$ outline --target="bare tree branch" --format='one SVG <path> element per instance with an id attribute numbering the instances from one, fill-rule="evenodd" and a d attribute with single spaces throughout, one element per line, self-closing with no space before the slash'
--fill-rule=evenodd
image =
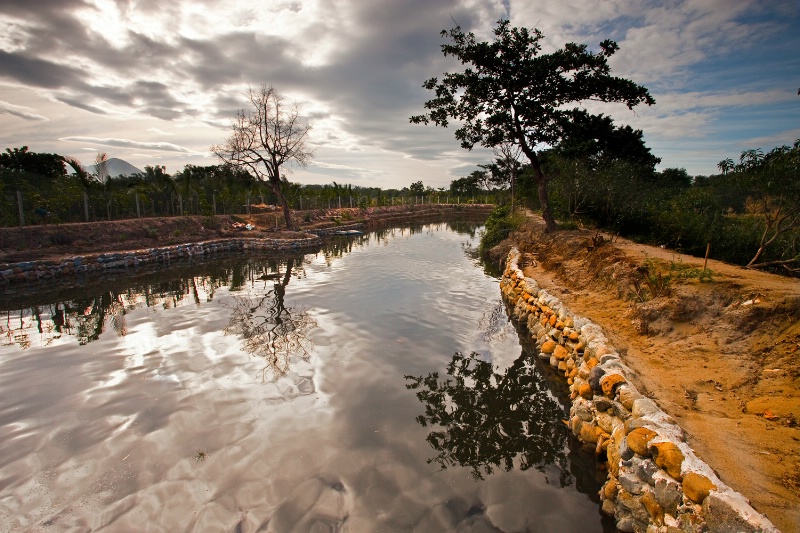
<path id="1" fill-rule="evenodd" d="M 284 99 L 272 86 L 262 85 L 258 90 L 248 89 L 248 99 L 254 109 L 249 112 L 240 109 L 231 125 L 231 134 L 224 144 L 212 146 L 211 150 L 222 162 L 236 167 L 245 169 L 261 181 L 267 182 L 281 203 L 283 210 L 287 228 L 291 230 L 292 224 L 288 204 L 281 189 L 282 182 L 281 167 L 290 163 L 304 168 L 311 160 L 314 152 L 307 145 L 307 138 L 311 127 L 301 116 L 299 104 L 295 103 L 288 107 L 284 106 Z"/>

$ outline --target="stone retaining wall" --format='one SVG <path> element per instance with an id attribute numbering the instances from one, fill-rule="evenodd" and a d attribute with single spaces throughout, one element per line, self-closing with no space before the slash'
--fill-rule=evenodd
<path id="1" fill-rule="evenodd" d="M 271 239 L 238 237 L 140 250 L 71 257 L 55 261 L 32 261 L 7 264 L 0 264 L 0 285 L 5 285 L 55 279 L 72 276 L 100 274 L 111 271 L 160 264 L 169 265 L 173 262 L 197 258 L 207 258 L 222 254 L 256 250 L 285 252 L 318 250 L 323 243 L 319 236 L 302 239 Z"/>
<path id="2" fill-rule="evenodd" d="M 588 320 L 572 314 L 559 300 L 539 287 L 535 280 L 524 276 L 518 265 L 522 254 L 516 249 L 511 249 L 500 285 L 503 297 L 521 334 L 530 335 L 539 349 L 539 357 L 563 373 L 571 392 L 570 429 L 581 442 L 593 448 L 599 460 L 607 462 L 608 478 L 600 492 L 602 512 L 615 518 L 618 529 L 625 532 L 668 533 L 693 532 L 732 533 L 737 532 L 778 532 L 767 518 L 755 511 L 744 497 L 724 484 L 707 464 L 700 460 L 686 442 L 684 431 L 650 399 L 639 393 L 628 381 L 634 373 L 622 361 L 599 327 Z"/>

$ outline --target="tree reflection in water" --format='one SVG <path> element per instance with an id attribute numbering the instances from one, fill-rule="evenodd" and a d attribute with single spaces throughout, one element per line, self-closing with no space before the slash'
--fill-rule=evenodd
<path id="1" fill-rule="evenodd" d="M 290 369 L 293 356 L 308 360 L 311 343 L 306 334 L 316 326 L 316 322 L 307 311 L 294 309 L 285 305 L 285 290 L 291 278 L 294 260 L 289 259 L 282 279 L 278 279 L 271 290 L 261 297 L 235 296 L 229 307 L 232 312 L 229 322 L 225 329 L 225 335 L 237 335 L 241 337 L 243 348 L 246 352 L 262 358 L 267 362 L 262 372 L 262 379 L 266 380 L 268 375 L 278 378 L 286 374 Z M 272 279 L 275 274 L 265 274 L 262 279 Z"/>
<path id="2" fill-rule="evenodd" d="M 562 420 L 565 416 L 563 408 L 548 392 L 546 381 L 535 369 L 533 357 L 524 353 L 502 374 L 494 372 L 491 363 L 480 359 L 481 355 L 474 352 L 467 357 L 457 351 L 448 366 L 447 372 L 453 379 L 440 380 L 438 371 L 425 377 L 405 376 L 407 389 L 417 390 L 416 395 L 425 406 L 425 414 L 416 417 L 421 426 L 438 425 L 443 429 L 430 432 L 426 440 L 439 454 L 427 462 L 437 462 L 443 469 L 456 465 L 468 467 L 476 479 L 483 479 L 483 472 L 490 475 L 496 467 L 510 471 L 517 461 L 521 471 L 533 467 L 541 471 L 548 467 L 555 467 L 561 486 L 571 485 L 572 479 L 567 463 L 567 429 Z"/>

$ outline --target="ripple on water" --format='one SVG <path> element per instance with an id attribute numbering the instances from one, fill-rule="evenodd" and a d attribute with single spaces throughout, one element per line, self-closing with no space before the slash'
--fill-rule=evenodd
<path id="1" fill-rule="evenodd" d="M 39 301 L 40 317 L 62 316 L 60 338 L 40 337 L 30 311 L 18 321 L 28 326 L 26 344 L 0 347 L 0 531 L 26 530 L 191 531 L 439 531 L 496 530 L 602 531 L 596 505 L 589 497 L 559 483 L 559 471 L 501 469 L 477 482 L 468 467 L 427 462 L 437 453 L 426 440 L 436 427 L 422 427 L 415 420 L 426 408 L 406 386 L 405 376 L 438 372 L 441 380 L 454 352 L 478 352 L 500 372 L 511 367 L 521 353 L 517 339 L 498 307 L 497 280 L 487 277 L 464 252 L 462 244 L 476 239 L 432 224 L 417 232 L 395 230 L 366 237 L 340 255 L 322 253 L 291 261 L 252 256 L 199 265 L 195 274 L 163 272 L 149 283 L 75 296 L 72 301 Z"/>

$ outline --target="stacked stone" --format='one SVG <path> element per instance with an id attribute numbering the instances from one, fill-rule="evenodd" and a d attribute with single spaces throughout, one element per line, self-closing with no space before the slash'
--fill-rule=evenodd
<path id="1" fill-rule="evenodd" d="M 608 478 L 600 492 L 603 512 L 615 518 L 618 529 L 625 532 L 668 533 L 691 532 L 778 532 L 767 518 L 755 511 L 744 497 L 721 482 L 711 468 L 698 458 L 686 442 L 683 430 L 650 399 L 643 396 L 628 381 L 635 373 L 623 363 L 600 327 L 583 318 L 572 315 L 558 299 L 539 287 L 535 280 L 526 278 L 518 266 L 521 253 L 512 248 L 501 283 L 501 291 L 513 319 L 523 334 L 531 336 L 539 351 L 539 357 L 561 372 L 569 385 L 571 401 L 569 427 L 581 442 L 593 448 L 599 460 L 607 462 Z"/>
<path id="2" fill-rule="evenodd" d="M 310 233 L 314 234 L 318 236 L 327 236 L 335 234 L 339 232 L 353 230 L 363 230 L 365 225 L 362 223 L 352 223 L 354 224 L 336 226 L 327 228 L 314 229 L 306 230 Z"/>
<path id="3" fill-rule="evenodd" d="M 169 264 L 173 261 L 182 261 L 213 256 L 223 253 L 237 253 L 256 250 L 286 252 L 314 250 L 319 249 L 322 244 L 321 238 L 316 237 L 297 239 L 275 239 L 241 238 L 226 239 L 124 252 L 72 257 L 56 261 L 32 261 L 7 264 L 0 264 L 0 283 L 8 285 L 12 284 L 38 281 L 77 275 L 84 275 L 156 264 Z"/>

